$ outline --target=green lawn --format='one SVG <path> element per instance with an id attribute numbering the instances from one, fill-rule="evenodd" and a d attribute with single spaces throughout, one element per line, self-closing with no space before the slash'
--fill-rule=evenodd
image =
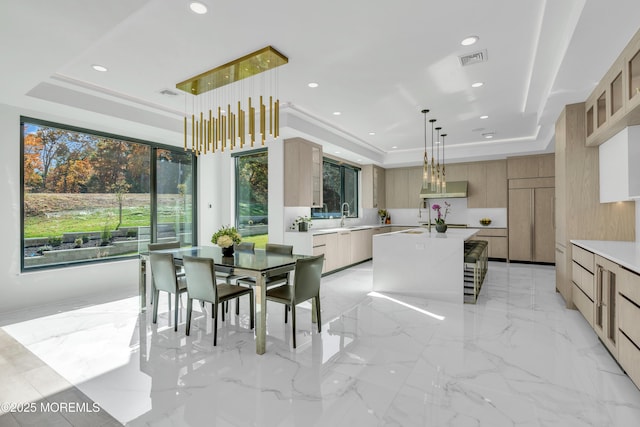
<path id="1" fill-rule="evenodd" d="M 268 234 L 265 234 L 261 235 L 257 235 L 245 237 L 242 238 L 242 241 L 253 242 L 255 243 L 255 247 L 258 248 L 263 248 L 265 247 L 267 242 L 268 242 Z"/>

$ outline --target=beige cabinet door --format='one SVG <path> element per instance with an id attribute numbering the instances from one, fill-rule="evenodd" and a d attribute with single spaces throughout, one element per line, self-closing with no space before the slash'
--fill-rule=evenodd
<path id="1" fill-rule="evenodd" d="M 509 189 L 509 196 L 508 220 L 509 224 L 509 259 L 512 261 L 532 261 L 532 233 L 534 216 L 532 211 L 533 205 L 533 189 Z"/>
<path id="2" fill-rule="evenodd" d="M 490 161 L 486 163 L 486 208 L 507 208 L 507 165 L 506 160 Z"/>
<path id="3" fill-rule="evenodd" d="M 347 231 L 342 231 L 337 233 L 337 268 L 341 268 L 351 264 L 351 232 Z"/>
<path id="4" fill-rule="evenodd" d="M 555 233 L 554 200 L 555 192 L 554 188 L 537 188 L 533 190 L 534 192 L 534 232 L 533 261 L 551 263 L 555 262 Z"/>
<path id="5" fill-rule="evenodd" d="M 472 163 L 468 165 L 468 189 L 467 208 L 487 208 L 487 187 L 486 183 L 487 173 L 486 163 L 480 162 L 478 163 Z"/>
<path id="6" fill-rule="evenodd" d="M 328 272 L 337 269 L 339 264 L 338 260 L 339 256 L 338 251 L 338 233 L 332 233 L 330 234 L 326 234 L 325 249 L 325 270 Z"/>

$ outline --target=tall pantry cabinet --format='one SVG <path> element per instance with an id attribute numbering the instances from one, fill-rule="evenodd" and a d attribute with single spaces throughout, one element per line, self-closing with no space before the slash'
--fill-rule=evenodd
<path id="1" fill-rule="evenodd" d="M 515 157 L 507 159 L 508 192 L 509 256 L 510 261 L 542 262 L 551 263 L 555 262 L 554 250 L 555 230 L 554 210 L 555 196 L 554 171 L 554 154 L 537 156 Z"/>

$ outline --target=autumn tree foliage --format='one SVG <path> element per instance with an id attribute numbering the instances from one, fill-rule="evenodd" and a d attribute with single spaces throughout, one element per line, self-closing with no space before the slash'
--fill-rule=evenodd
<path id="1" fill-rule="evenodd" d="M 149 191 L 149 176 L 150 148 L 146 145 L 45 126 L 30 125 L 25 129 L 24 142 L 24 174 L 25 190 L 32 193 L 117 193 L 118 204 L 122 206 L 123 194 L 127 192 L 135 192 L 144 193 Z"/>

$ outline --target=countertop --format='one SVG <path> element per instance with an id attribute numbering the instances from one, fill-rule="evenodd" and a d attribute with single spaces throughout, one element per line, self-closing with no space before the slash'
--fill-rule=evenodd
<path id="1" fill-rule="evenodd" d="M 357 225 L 346 227 L 322 228 L 312 228 L 307 232 L 300 232 L 292 230 L 285 231 L 287 233 L 313 235 L 336 233 L 342 231 L 354 231 L 366 229 L 399 227 L 414 228 L 422 228 L 427 229 L 427 227 L 414 224 L 409 225 L 407 224 L 366 224 L 364 225 Z M 468 229 L 478 230 L 487 229 L 505 229 L 505 227 L 496 227 L 488 226 L 484 227 L 480 226 L 481 227 L 468 227 Z M 464 229 L 466 228 L 454 228 L 450 227 L 447 232 L 447 233 L 453 230 Z"/>
<path id="2" fill-rule="evenodd" d="M 477 233 L 477 229 L 469 228 L 448 229 L 445 233 L 439 233 L 433 228 L 430 234 L 426 228 L 420 227 L 416 227 L 411 229 L 392 233 L 381 234 L 374 236 L 377 239 L 384 239 L 394 237 L 399 237 L 413 239 L 431 239 L 466 240 L 473 236 Z"/>
<path id="3" fill-rule="evenodd" d="M 636 273 L 640 274 L 640 243 L 628 241 L 614 241 L 592 240 L 571 240 L 571 243 L 576 245 L 610 260 Z"/>

